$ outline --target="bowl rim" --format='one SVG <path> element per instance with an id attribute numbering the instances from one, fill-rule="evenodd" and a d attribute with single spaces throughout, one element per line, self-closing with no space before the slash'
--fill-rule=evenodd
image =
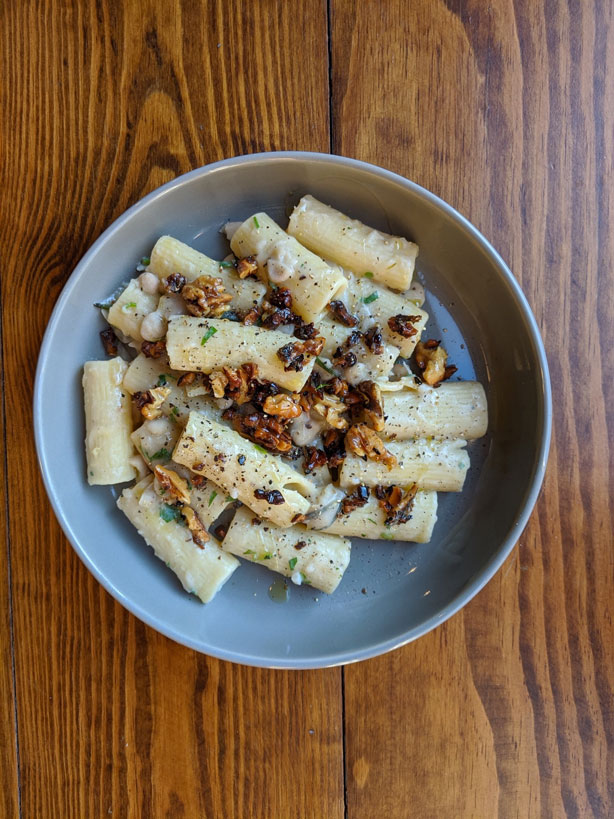
<path id="1" fill-rule="evenodd" d="M 544 478 L 552 432 L 552 393 L 547 357 L 537 322 L 526 298 L 510 269 L 492 245 L 468 219 L 439 197 L 416 183 L 390 170 L 357 159 L 327 153 L 295 151 L 270 151 L 236 156 L 205 165 L 185 173 L 155 189 L 127 209 L 102 232 L 85 253 L 67 279 L 51 313 L 41 345 L 36 369 L 33 399 L 33 416 L 36 452 L 47 495 L 59 524 L 78 556 L 98 582 L 123 606 L 140 620 L 172 640 L 211 657 L 250 666 L 277 669 L 311 669 L 337 667 L 375 657 L 401 647 L 426 634 L 450 618 L 473 599 L 492 578 L 510 554 L 527 524 L 538 498 Z M 534 456 L 532 473 L 520 512 L 498 549 L 468 584 L 461 590 L 438 612 L 404 633 L 358 650 L 353 649 L 306 660 L 290 657 L 286 661 L 267 662 L 266 658 L 240 654 L 206 646 L 199 640 L 179 635 L 163 621 L 131 600 L 96 567 L 74 533 L 69 520 L 63 515 L 55 490 L 44 448 L 42 377 L 60 316 L 82 271 L 106 243 L 138 212 L 156 200 L 202 176 L 211 174 L 226 168 L 252 164 L 274 162 L 278 160 L 339 165 L 368 172 L 397 184 L 422 198 L 442 211 L 477 243 L 490 257 L 509 289 L 526 324 L 539 366 L 536 376 L 540 386 L 540 406 L 536 426 L 539 436 L 539 445 Z"/>

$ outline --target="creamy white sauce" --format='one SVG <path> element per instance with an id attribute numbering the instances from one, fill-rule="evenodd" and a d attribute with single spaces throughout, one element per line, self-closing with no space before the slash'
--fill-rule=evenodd
<path id="1" fill-rule="evenodd" d="M 318 436 L 325 425 L 324 419 L 317 419 L 308 412 L 304 412 L 293 421 L 290 428 L 290 435 L 295 445 L 300 446 L 312 445 L 313 442 Z"/>
<path id="2" fill-rule="evenodd" d="M 167 326 L 167 320 L 160 312 L 156 310 L 145 316 L 141 323 L 140 332 L 144 339 L 152 342 L 160 340 L 166 334 Z"/>
<path id="3" fill-rule="evenodd" d="M 139 285 L 142 291 L 148 294 L 155 294 L 159 292 L 160 281 L 157 276 L 150 272 L 143 272 L 138 278 Z"/>

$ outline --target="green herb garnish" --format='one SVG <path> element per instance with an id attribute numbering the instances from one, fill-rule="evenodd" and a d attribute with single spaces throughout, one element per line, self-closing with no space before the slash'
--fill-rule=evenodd
<path id="1" fill-rule="evenodd" d="M 394 535 L 390 533 L 386 532 L 381 532 L 380 535 L 381 538 L 387 540 L 392 540 L 394 539 Z"/>
<path id="2" fill-rule="evenodd" d="M 217 491 L 213 490 L 210 495 L 208 501 L 208 506 L 210 507 L 212 504 L 217 495 Z"/>
<path id="3" fill-rule="evenodd" d="M 249 550 L 245 550 L 243 554 L 246 555 L 254 555 L 255 553 L 255 551 L 248 549 Z"/>
<path id="4" fill-rule="evenodd" d="M 373 519 L 369 517 L 369 518 L 366 519 L 368 520 L 374 524 L 377 525 L 377 522 Z"/>
<path id="5" fill-rule="evenodd" d="M 322 368 L 326 371 L 331 374 L 335 374 L 334 373 L 333 369 L 326 364 L 318 357 L 316 357 L 316 363 Z"/>
<path id="6" fill-rule="evenodd" d="M 161 459 L 170 460 L 170 454 L 167 449 L 163 447 L 151 456 L 149 460 L 163 460 Z"/>
<path id="7" fill-rule="evenodd" d="M 204 346 L 209 339 L 214 335 L 217 333 L 217 329 L 213 327 L 209 327 L 204 336 L 202 337 L 201 342 L 201 346 Z"/>
<path id="8" fill-rule="evenodd" d="M 123 305 L 122 308 L 123 311 L 126 312 L 132 308 L 136 308 L 137 306 L 136 302 L 130 302 Z"/>
<path id="9" fill-rule="evenodd" d="M 293 570 L 295 567 L 297 563 L 297 557 L 294 557 L 290 559 L 288 564 L 290 569 Z"/>
<path id="10" fill-rule="evenodd" d="M 307 578 L 303 572 L 300 572 L 302 583 L 306 585 L 311 585 L 311 581 L 307 579 Z"/>
<path id="11" fill-rule="evenodd" d="M 363 303 L 368 304 L 372 303 L 373 302 L 379 298 L 379 292 L 375 291 L 368 296 L 362 299 Z"/>
<path id="12" fill-rule="evenodd" d="M 266 454 L 267 452 L 267 450 L 261 446 L 257 444 L 253 444 L 254 448 L 258 451 Z"/>
<path id="13" fill-rule="evenodd" d="M 225 268 L 230 268 L 234 267 L 234 264 L 232 262 L 226 261 L 221 261 L 219 264 L 220 267 Z"/>
<path id="14" fill-rule="evenodd" d="M 178 422 L 178 411 L 177 407 L 173 405 L 171 409 L 170 416 L 171 417 L 173 421 Z"/>
<path id="15" fill-rule="evenodd" d="M 363 275 L 368 278 L 373 278 L 374 273 L 370 271 L 366 271 Z"/>
<path id="16" fill-rule="evenodd" d="M 228 495 L 226 495 L 225 500 L 225 502 L 232 502 L 235 500 L 232 496 Z"/>
<path id="17" fill-rule="evenodd" d="M 270 560 L 273 556 L 272 553 L 266 552 L 264 552 L 260 559 L 266 560 Z"/>
<path id="18" fill-rule="evenodd" d="M 165 522 L 169 522 L 173 521 L 178 522 L 182 520 L 181 512 L 179 507 L 171 506 L 167 504 L 163 504 L 160 509 L 159 515 Z"/>
<path id="19" fill-rule="evenodd" d="M 164 374 L 160 374 L 158 378 L 157 385 L 158 387 L 166 385 L 167 381 L 167 376 Z"/>
<path id="20" fill-rule="evenodd" d="M 145 256 L 141 258 L 140 263 L 141 265 L 148 266 L 150 263 L 150 257 Z"/>
<path id="21" fill-rule="evenodd" d="M 253 220 L 254 224 L 257 229 L 261 228 L 260 227 L 258 220 L 255 215 L 253 218 Z"/>

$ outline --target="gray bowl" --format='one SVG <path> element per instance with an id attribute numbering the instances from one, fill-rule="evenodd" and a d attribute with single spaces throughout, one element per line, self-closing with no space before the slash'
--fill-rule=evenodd
<path id="1" fill-rule="evenodd" d="M 516 281 L 498 254 L 470 223 L 434 195 L 395 174 L 355 160 L 321 154 L 287 152 L 253 155 L 224 161 L 188 173 L 148 195 L 110 226 L 83 258 L 66 285 L 53 312 L 40 352 L 34 401 L 36 443 L 45 484 L 59 522 L 83 562 L 110 593 L 139 618 L 176 641 L 216 657 L 258 666 L 302 668 L 324 667 L 376 656 L 423 635 L 463 607 L 497 571 L 515 544 L 534 506 L 544 474 L 551 429 L 551 397 L 546 359 L 536 323 Z M 301 195 L 308 192 L 377 228 L 414 239 L 420 246 L 418 270 L 429 291 L 427 308 L 432 316 L 429 334 L 442 339 L 463 380 L 477 377 L 487 386 L 491 427 L 487 437 L 470 445 L 472 465 L 463 494 L 440 495 L 439 517 L 431 544 L 416 545 L 354 541 L 350 568 L 333 596 L 292 586 L 289 600 L 281 605 L 268 592 L 274 576 L 261 566 L 243 564 L 213 601 L 205 606 L 183 591 L 172 573 L 158 560 L 115 506 L 116 489 L 86 486 L 83 446 L 84 426 L 80 381 L 84 360 L 103 357 L 97 334 L 103 324 L 92 303 L 103 299 L 133 273 L 138 258 L 148 254 L 159 235 L 169 233 L 214 257 L 228 252 L 219 230 L 225 221 L 242 219 L 261 209 L 283 222 Z"/>

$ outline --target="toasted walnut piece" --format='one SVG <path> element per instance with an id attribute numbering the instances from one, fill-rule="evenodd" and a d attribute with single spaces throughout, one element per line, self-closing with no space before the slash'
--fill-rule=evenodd
<path id="1" fill-rule="evenodd" d="M 187 281 L 185 277 L 181 274 L 176 272 L 171 274 L 166 278 L 162 280 L 162 287 L 165 293 L 170 294 L 176 294 L 181 292 Z"/>
<path id="2" fill-rule="evenodd" d="M 319 355 L 323 348 L 325 343 L 324 337 L 318 336 L 318 337 L 302 341 L 292 342 L 281 347 L 277 352 L 277 357 L 285 364 L 284 368 L 286 372 L 293 369 L 298 372 L 302 371 L 305 361 L 305 357 L 314 357 Z"/>
<path id="3" fill-rule="evenodd" d="M 390 526 L 405 523 L 411 518 L 414 500 L 418 489 L 417 483 L 412 483 L 409 487 L 403 488 L 397 485 L 385 487 L 377 485 L 374 490 L 380 508 L 386 513 L 385 525 Z"/>
<path id="4" fill-rule="evenodd" d="M 318 399 L 312 405 L 312 409 L 326 420 L 329 425 L 337 429 L 347 429 L 349 425 L 348 421 L 341 415 L 346 412 L 346 407 L 342 400 L 336 396 L 322 392 Z"/>
<path id="5" fill-rule="evenodd" d="M 275 308 L 266 301 L 263 305 L 263 310 L 261 324 L 266 327 L 273 329 L 285 325 L 297 323 L 297 317 L 289 308 Z"/>
<path id="6" fill-rule="evenodd" d="M 242 320 L 244 325 L 249 326 L 254 325 L 259 319 L 261 315 L 262 310 L 260 306 L 255 305 L 247 311 L 244 315 Z"/>
<path id="7" fill-rule="evenodd" d="M 360 457 L 384 463 L 390 469 L 397 464 L 396 458 L 387 450 L 379 437 L 372 429 L 361 423 L 353 425 L 348 431 L 345 437 L 345 444 L 347 449 Z"/>
<path id="8" fill-rule="evenodd" d="M 245 257 L 238 260 L 236 267 L 239 278 L 244 279 L 251 275 L 257 274 L 258 269 L 258 265 L 255 257 L 251 255 L 246 257 Z"/>
<path id="9" fill-rule="evenodd" d="M 242 435 L 257 444 L 271 451 L 281 453 L 288 453 L 293 449 L 291 437 L 284 427 L 284 421 L 257 411 L 242 415 L 237 412 L 231 412 L 225 411 L 222 417 L 232 423 L 234 429 Z"/>
<path id="10" fill-rule="evenodd" d="M 384 350 L 383 338 L 381 330 L 376 324 L 368 330 L 363 336 L 363 340 L 368 349 L 374 354 L 379 355 L 383 354 Z"/>
<path id="11" fill-rule="evenodd" d="M 355 353 L 351 351 L 351 348 L 359 342 L 362 336 L 361 331 L 353 330 L 348 336 L 341 346 L 338 347 L 333 354 L 332 359 L 335 364 L 342 368 L 348 368 L 354 365 L 357 361 L 357 357 Z"/>
<path id="12" fill-rule="evenodd" d="M 225 395 L 225 390 L 228 385 L 228 379 L 223 370 L 216 370 L 209 374 L 209 378 L 213 394 L 215 398 L 223 398 Z"/>
<path id="13" fill-rule="evenodd" d="M 278 385 L 273 382 L 267 381 L 254 381 L 253 385 L 254 391 L 251 398 L 251 402 L 260 410 L 263 410 L 264 403 L 269 396 L 277 396 L 281 391 Z"/>
<path id="14" fill-rule="evenodd" d="M 145 392 L 135 392 L 132 397 L 133 400 L 145 419 L 150 420 L 160 417 L 162 413 L 160 408 L 171 391 L 169 387 L 157 387 Z"/>
<path id="15" fill-rule="evenodd" d="M 225 305 L 232 300 L 232 294 L 226 293 L 222 279 L 205 275 L 199 277 L 192 282 L 184 286 L 181 293 L 189 313 L 195 316 L 218 316 L 226 310 Z"/>
<path id="16" fill-rule="evenodd" d="M 292 298 L 290 290 L 288 288 L 278 287 L 271 292 L 268 298 L 269 302 L 274 306 L 278 308 L 292 310 Z"/>
<path id="17" fill-rule="evenodd" d="M 118 340 L 113 329 L 109 326 L 108 328 L 100 332 L 100 337 L 104 350 L 107 355 L 116 356 L 118 353 Z"/>
<path id="18" fill-rule="evenodd" d="M 316 468 L 324 466 L 327 464 L 327 458 L 326 453 L 322 450 L 312 446 L 305 447 L 304 455 L 303 470 L 305 474 L 310 474 Z"/>
<path id="19" fill-rule="evenodd" d="M 154 475 L 162 487 L 169 492 L 170 496 L 184 504 L 189 504 L 191 500 L 186 480 L 180 476 L 173 470 L 166 467 L 158 466 L 154 466 Z"/>
<path id="20" fill-rule="evenodd" d="M 417 365 L 422 372 L 422 379 L 428 384 L 432 386 L 437 386 L 440 382 L 453 375 L 457 368 L 452 365 L 446 367 L 447 357 L 447 353 L 438 340 L 430 339 L 424 342 L 419 342 L 416 347 L 414 354 L 415 360 Z"/>
<path id="21" fill-rule="evenodd" d="M 318 330 L 313 323 L 297 323 L 294 330 L 294 336 L 299 339 L 306 340 L 315 338 L 318 334 Z"/>
<path id="22" fill-rule="evenodd" d="M 327 457 L 329 468 L 334 469 L 341 465 L 345 457 L 346 453 L 344 435 L 342 431 L 335 429 L 328 429 L 323 434 L 323 447 Z"/>
<path id="23" fill-rule="evenodd" d="M 195 489 L 201 489 L 206 485 L 207 481 L 206 477 L 201 475 L 191 475 L 190 480 L 192 484 Z M 202 467 L 202 464 L 196 465 Z"/>
<path id="24" fill-rule="evenodd" d="M 192 471 L 199 472 L 204 470 L 205 468 L 205 464 L 201 462 L 197 462 L 199 463 L 195 463 L 191 466 Z"/>
<path id="25" fill-rule="evenodd" d="M 417 315 L 408 315 L 398 314 L 388 319 L 388 327 L 394 332 L 399 334 L 405 338 L 409 338 L 417 334 L 417 330 L 413 325 L 421 320 L 421 316 Z"/>
<path id="26" fill-rule="evenodd" d="M 365 423 L 376 431 L 379 432 L 383 430 L 385 425 L 384 420 L 384 410 L 380 387 L 374 381 L 364 381 L 355 386 L 354 392 L 362 398 L 363 402 L 363 408 L 353 407 L 353 414 L 356 419 Z"/>
<path id="27" fill-rule="evenodd" d="M 338 300 L 334 300 L 327 305 L 328 309 L 340 322 L 349 327 L 355 327 L 358 323 L 358 318 L 355 316 L 349 313 L 342 301 Z"/>
<path id="28" fill-rule="evenodd" d="M 193 372 L 186 372 L 178 378 L 177 385 L 181 387 L 184 386 L 188 386 L 193 384 L 198 374 L 199 373 Z"/>
<path id="29" fill-rule="evenodd" d="M 286 502 L 280 491 L 276 490 L 270 490 L 256 489 L 254 492 L 254 496 L 258 499 L 267 501 L 271 505 L 280 505 Z"/>
<path id="30" fill-rule="evenodd" d="M 162 357 L 166 352 L 166 344 L 164 340 L 159 340 L 154 342 L 147 341 L 143 341 L 141 345 L 141 352 L 147 357 L 156 359 Z"/>
<path id="31" fill-rule="evenodd" d="M 184 505 L 181 511 L 184 518 L 191 533 L 194 542 L 200 549 L 204 548 L 206 543 L 209 539 L 209 536 L 205 528 L 195 512 L 190 506 Z"/>
<path id="32" fill-rule="evenodd" d="M 342 500 L 340 511 L 342 515 L 346 515 L 354 510 L 363 506 L 367 503 L 369 496 L 369 490 L 367 486 L 359 485 L 349 494 Z"/>
<path id="33" fill-rule="evenodd" d="M 264 412 L 268 414 L 280 417 L 287 420 L 298 417 L 302 413 L 302 409 L 299 403 L 300 396 L 295 394 L 290 395 L 280 394 L 279 395 L 267 397 L 264 402 L 263 407 Z"/>
<path id="34" fill-rule="evenodd" d="M 294 549 L 298 551 L 299 551 L 307 546 L 307 545 L 306 541 L 300 540 L 301 541 L 297 541 L 294 545 Z"/>

